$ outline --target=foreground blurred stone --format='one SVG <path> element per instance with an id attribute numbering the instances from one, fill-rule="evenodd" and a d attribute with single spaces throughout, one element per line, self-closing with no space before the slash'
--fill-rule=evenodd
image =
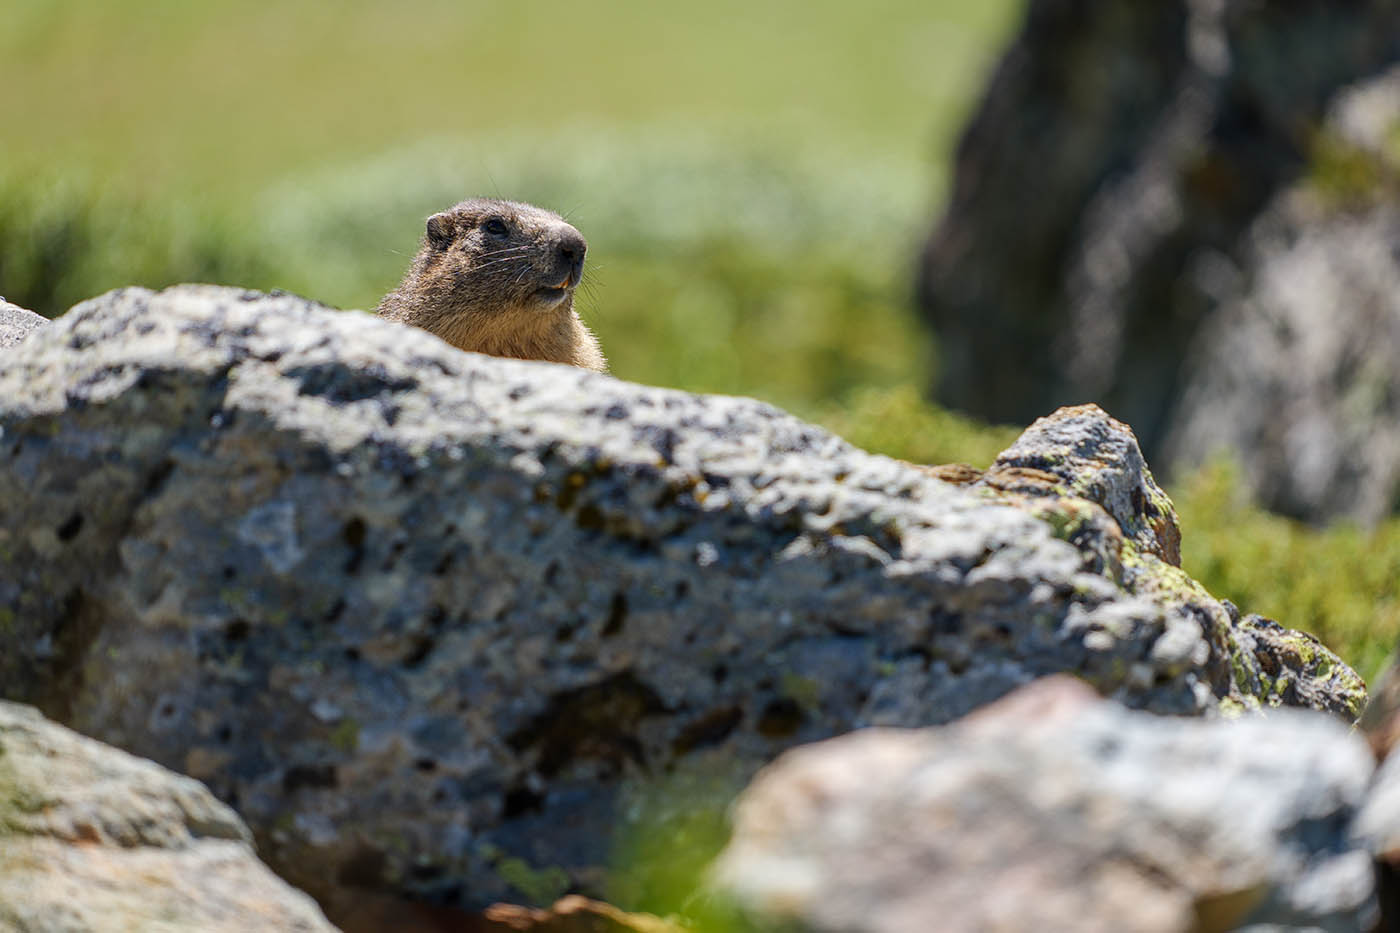
<path id="1" fill-rule="evenodd" d="M 640 386 L 570 368 L 461 354 L 425 333 L 285 296 L 183 286 L 158 294 L 131 288 L 83 304 L 0 358 L 0 684 L 77 728 L 203 780 L 248 821 L 270 866 L 318 897 L 336 922 L 362 914 L 366 893 L 476 910 L 498 900 L 547 904 L 568 890 L 624 889 L 645 865 L 609 865 L 613 839 L 704 805 L 722 808 L 730 791 L 784 748 L 866 726 L 947 723 L 1040 675 L 1069 671 L 1130 706 L 1183 715 L 1288 703 L 1354 716 L 1365 694 L 1359 678 L 1315 641 L 1254 617 L 1240 619 L 1176 567 L 1180 531 L 1128 428 L 1090 406 L 1040 420 L 976 482 L 959 487 L 872 455 L 754 400 L 701 396 Z M 648 809 L 638 804 L 655 780 L 700 772 L 724 778 L 706 801 L 685 793 Z"/>
<path id="2" fill-rule="evenodd" d="M 576 896 L 570 896 L 559 900 L 549 909 L 534 909 L 512 905 L 494 905 L 485 911 L 482 933 L 684 933 L 683 927 L 651 915 L 626 913 L 606 904 Z"/>
<path id="3" fill-rule="evenodd" d="M 869 730 L 789 752 L 761 773 L 736 804 L 734 837 L 714 868 L 715 888 L 743 904 L 759 929 L 902 933 L 913 930 L 1180 933 L 1242 929 L 1360 931 L 1377 920 L 1371 857 L 1350 827 L 1374 766 L 1365 743 L 1332 718 L 1288 711 L 1224 722 L 1162 719 L 1103 702 L 1076 680 L 1057 678 L 1039 682 L 949 727 L 918 731 Z"/>
<path id="4" fill-rule="evenodd" d="M 1220 357 L 1237 378 L 1258 371 L 1268 376 L 1247 393 L 1267 403 L 1225 440 L 1230 450 L 1265 461 L 1273 450 L 1250 452 L 1261 422 L 1306 410 L 1290 392 L 1283 412 L 1266 404 L 1279 399 L 1270 379 L 1307 389 L 1332 363 L 1297 368 L 1301 356 L 1328 352 L 1310 339 L 1344 322 L 1379 318 L 1380 308 L 1339 310 L 1331 299 L 1383 295 L 1397 262 L 1389 252 L 1390 220 L 1335 218 L 1313 234 L 1295 229 L 1265 247 L 1273 256 L 1257 274 L 1253 225 L 1301 176 L 1322 174 L 1333 131 L 1321 124 L 1335 97 L 1353 82 L 1380 75 L 1400 58 L 1400 6 L 1391 1 L 1262 3 L 1189 0 L 1125 4 L 1032 0 L 1021 32 L 1004 57 L 960 145 L 949 206 L 926 247 L 920 285 L 922 307 L 941 344 L 938 397 L 947 404 L 999 422 L 1022 423 L 1056 405 L 1096 401 L 1132 425 L 1155 462 L 1181 391 L 1195 386 L 1182 372 L 1207 320 L 1234 299 L 1285 303 L 1256 317 L 1297 319 L 1302 303 L 1313 320 L 1292 350 L 1261 371 L 1252 364 L 1283 337 L 1239 337 Z M 1354 251 L 1333 275 L 1355 285 L 1317 277 L 1318 265 L 1348 248 Z M 1352 401 L 1366 407 L 1365 389 L 1390 383 L 1384 372 L 1359 376 Z M 1304 446 L 1327 441 L 1311 419 L 1293 433 Z M 1367 358 L 1394 352 L 1395 316 L 1386 324 L 1392 335 Z M 1241 360 L 1238 340 L 1254 340 L 1258 346 Z M 1286 464 L 1306 460 L 1307 450 L 1292 450 Z M 1351 509 L 1319 501 L 1335 515 Z M 1367 248 L 1354 250 L 1357 234 L 1365 234 Z M 1347 435 L 1359 412 L 1337 431 Z"/>
<path id="5" fill-rule="evenodd" d="M 213 931 L 333 931 L 311 898 L 287 886 L 258 861 L 250 844 L 250 833 L 231 809 L 216 800 L 203 785 L 49 723 L 31 708 L 0 701 L 0 929 L 36 933 L 167 930 Z"/>

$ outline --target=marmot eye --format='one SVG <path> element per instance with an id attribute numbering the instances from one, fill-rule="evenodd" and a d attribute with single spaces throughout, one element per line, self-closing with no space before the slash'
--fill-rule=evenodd
<path id="1" fill-rule="evenodd" d="M 484 223 L 483 227 L 485 231 L 493 235 L 500 236 L 506 235 L 509 231 L 507 226 L 501 219 L 493 217 L 489 219 Z"/>

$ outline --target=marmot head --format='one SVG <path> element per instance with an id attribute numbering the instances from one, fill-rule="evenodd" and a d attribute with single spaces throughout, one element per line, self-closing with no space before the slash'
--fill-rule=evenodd
<path id="1" fill-rule="evenodd" d="M 423 244 L 399 287 L 385 295 L 377 310 L 379 316 L 425 329 L 460 349 L 500 356 L 565 363 L 605 373 L 608 366 L 597 341 L 573 310 L 573 296 L 582 274 L 586 243 L 581 234 L 556 214 L 527 204 L 493 199 L 471 199 L 428 218 Z"/>
<path id="2" fill-rule="evenodd" d="M 428 218 L 421 257 L 425 276 L 440 293 L 434 297 L 442 304 L 471 313 L 571 310 L 573 293 L 581 278 L 587 245 L 579 231 L 552 212 L 523 203 L 490 199 L 470 199 Z"/>

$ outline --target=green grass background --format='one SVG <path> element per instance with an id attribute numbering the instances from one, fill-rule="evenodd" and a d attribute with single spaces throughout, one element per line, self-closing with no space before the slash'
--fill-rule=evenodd
<path id="1" fill-rule="evenodd" d="M 291 0 L 8 0 L 0 12 L 0 295 L 50 315 L 117 285 L 204 281 L 291 290 L 343 308 L 370 308 L 401 276 L 429 214 L 469 195 L 492 194 L 535 201 L 563 212 L 590 238 L 589 266 L 580 305 L 622 378 L 698 391 L 755 395 L 827 425 L 861 446 L 914 461 L 987 463 L 1017 432 L 948 414 L 921 399 L 933 368 L 933 339 L 916 323 L 911 304 L 913 259 L 944 195 L 955 137 L 1021 12 L 1020 0 L 872 0 L 868 2 L 715 0 L 702 4 L 346 0 L 336 4 Z M 1373 529 L 1304 527 L 1251 508 L 1227 463 L 1178 480 L 1170 489 L 1183 519 L 1185 568 L 1218 596 L 1317 634 L 1369 678 L 1376 674 L 1400 633 L 1400 521 Z"/>

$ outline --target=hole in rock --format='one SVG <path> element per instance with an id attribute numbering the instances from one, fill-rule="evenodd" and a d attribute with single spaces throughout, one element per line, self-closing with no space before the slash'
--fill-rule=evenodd
<path id="1" fill-rule="evenodd" d="M 424 662 L 435 646 L 435 638 L 423 634 L 416 639 L 412 648 L 403 660 L 403 666 L 407 668 L 416 668 Z"/>
<path id="2" fill-rule="evenodd" d="M 505 794 L 503 809 L 504 818 L 509 819 L 533 812 L 540 812 L 543 808 L 545 798 L 543 794 L 537 793 L 523 786 L 512 789 Z"/>
<path id="3" fill-rule="evenodd" d="M 346 574 L 353 575 L 357 573 L 364 557 L 364 544 L 367 530 L 365 522 L 360 517 L 354 517 L 345 524 L 342 533 L 343 540 L 350 550 L 350 555 L 343 568 Z"/>
<path id="4" fill-rule="evenodd" d="M 83 516 L 79 513 L 75 513 L 57 528 L 56 534 L 60 540 L 66 542 L 72 540 L 82 529 L 84 522 Z"/>
<path id="5" fill-rule="evenodd" d="M 742 712 L 738 707 L 732 706 L 711 711 L 687 724 L 673 741 L 673 750 L 679 756 L 696 749 L 719 744 L 730 735 L 742 719 Z"/>
<path id="6" fill-rule="evenodd" d="M 307 764 L 293 766 L 284 773 L 282 783 L 284 791 L 290 793 L 305 788 L 333 788 L 337 786 L 338 780 L 335 766 L 330 764 Z"/>
<path id="7" fill-rule="evenodd" d="M 757 731 L 762 735 L 769 738 L 781 738 L 791 736 L 802 726 L 806 719 L 806 714 L 797 702 L 789 698 L 780 698 L 770 702 L 761 715 L 757 725 Z"/>
<path id="8" fill-rule="evenodd" d="M 628 611 L 627 597 L 619 590 L 613 595 L 610 607 L 609 614 L 601 633 L 605 637 L 611 637 L 621 633 Z"/>
<path id="9" fill-rule="evenodd" d="M 377 887 L 382 883 L 388 860 L 382 851 L 363 846 L 342 863 L 337 873 L 337 881 L 341 884 L 353 887 Z"/>

